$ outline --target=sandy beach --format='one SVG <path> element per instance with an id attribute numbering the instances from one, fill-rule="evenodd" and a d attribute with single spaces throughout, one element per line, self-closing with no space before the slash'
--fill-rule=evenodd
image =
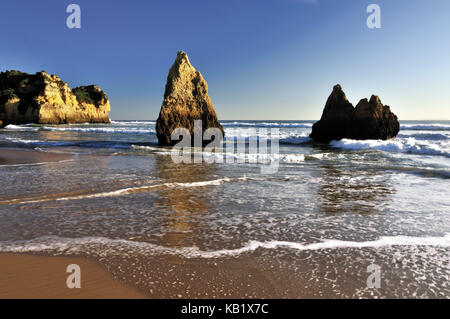
<path id="1" fill-rule="evenodd" d="M 0 254 L 0 267 L 1 271 L 0 282 L 0 299 L 25 299 L 29 298 L 38 299 L 87 299 L 146 298 L 144 294 L 136 289 L 113 279 L 111 275 L 95 262 L 83 258 L 61 257 L 49 257 L 29 255 L 11 254 Z M 67 266 L 75 263 L 81 267 L 81 288 L 77 288 L 69 289 L 66 284 L 67 277 L 71 274 L 66 272 Z"/>

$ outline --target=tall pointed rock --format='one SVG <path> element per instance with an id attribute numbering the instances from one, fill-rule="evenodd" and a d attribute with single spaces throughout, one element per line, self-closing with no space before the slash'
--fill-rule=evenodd
<path id="1" fill-rule="evenodd" d="M 171 133 L 177 128 L 186 128 L 190 131 L 192 138 L 194 135 L 194 120 L 202 120 L 202 131 L 212 127 L 220 129 L 224 134 L 224 129 L 218 120 L 208 93 L 208 86 L 201 73 L 192 66 L 186 53 L 182 51 L 179 51 L 176 59 L 168 74 L 165 90 L 164 99 L 156 125 L 156 129 L 159 145 L 164 146 L 174 145 L 178 141 L 171 141 Z"/>

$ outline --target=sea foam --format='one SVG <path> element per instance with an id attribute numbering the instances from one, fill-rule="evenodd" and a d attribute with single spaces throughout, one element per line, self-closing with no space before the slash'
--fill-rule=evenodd
<path id="1" fill-rule="evenodd" d="M 53 201 L 64 201 L 88 199 L 99 198 L 103 198 L 121 196 L 142 192 L 147 192 L 155 189 L 166 188 L 201 187 L 210 186 L 216 186 L 225 183 L 246 181 L 251 179 L 244 176 L 239 178 L 230 178 L 226 177 L 214 180 L 203 181 L 186 183 L 174 182 L 163 183 L 143 186 L 125 188 L 106 192 L 101 192 L 97 193 L 72 196 L 51 197 L 43 198 L 42 197 L 36 198 L 21 198 L 4 200 L 0 201 L 0 205 L 30 204 Z"/>
<path id="2" fill-rule="evenodd" d="M 212 258 L 235 257 L 261 249 L 273 250 L 282 249 L 291 249 L 301 251 L 340 249 L 356 249 L 373 248 L 378 249 L 386 247 L 399 246 L 433 246 L 450 247 L 450 233 L 440 237 L 387 236 L 371 241 L 361 241 L 325 240 L 319 242 L 306 244 L 297 242 L 281 241 L 274 240 L 270 241 L 250 241 L 241 247 L 233 249 L 223 249 L 207 251 L 202 250 L 195 246 L 187 247 L 167 247 L 145 242 L 140 242 L 121 239 L 112 239 L 101 237 L 63 238 L 54 236 L 42 237 L 30 240 L 0 242 L 0 252 L 8 252 L 15 253 L 52 251 L 58 253 L 72 254 L 76 253 L 89 251 L 90 254 L 104 255 L 109 251 L 112 253 L 122 252 L 126 249 L 134 250 L 147 256 L 154 255 L 173 255 L 185 258 Z"/>
<path id="3" fill-rule="evenodd" d="M 398 138 L 390 140 L 360 140 L 344 139 L 337 141 L 331 141 L 330 145 L 334 147 L 349 150 L 360 150 L 371 149 L 388 152 L 394 152 L 429 155 L 438 155 L 450 157 L 450 145 L 448 141 L 438 143 L 434 143 L 427 141 L 418 141 L 414 138 L 410 137 L 411 138 L 401 139 Z"/>
<path id="4" fill-rule="evenodd" d="M 34 132 L 41 131 L 64 132 L 99 133 L 111 133 L 134 134 L 156 134 L 155 129 L 150 127 L 127 127 L 130 125 L 124 124 L 118 124 L 119 127 L 110 126 L 88 127 L 84 127 L 89 124 L 76 124 L 77 126 L 73 125 L 58 127 L 60 126 L 47 126 L 25 125 L 9 125 L 4 128 L 12 131 L 30 131 Z"/>

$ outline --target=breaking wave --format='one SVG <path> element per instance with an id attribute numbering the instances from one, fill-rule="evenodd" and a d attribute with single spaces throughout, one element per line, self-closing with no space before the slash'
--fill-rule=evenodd
<path id="1" fill-rule="evenodd" d="M 360 241 L 324 240 L 320 242 L 307 244 L 285 241 L 250 241 L 240 248 L 208 251 L 202 250 L 195 246 L 191 247 L 167 247 L 145 242 L 140 242 L 121 239 L 112 239 L 101 237 L 63 238 L 54 236 L 42 237 L 30 240 L 0 242 L 0 252 L 22 253 L 25 252 L 52 252 L 60 254 L 67 254 L 86 253 L 100 255 L 122 253 L 127 249 L 134 250 L 147 256 L 156 255 L 173 255 L 185 258 L 212 258 L 235 257 L 261 249 L 275 250 L 278 249 L 290 249 L 302 251 L 314 250 L 337 249 L 355 248 L 359 249 L 366 248 L 380 248 L 396 246 L 433 246 L 450 247 L 450 233 L 440 237 L 385 236 L 371 241 Z"/>
<path id="2" fill-rule="evenodd" d="M 334 147 L 349 150 L 360 150 L 371 149 L 388 152 L 395 152 L 428 155 L 437 155 L 450 157 L 450 146 L 449 142 L 434 143 L 425 141 L 418 141 L 414 138 L 411 137 L 406 139 L 381 140 L 361 140 L 343 139 L 339 141 L 331 141 L 330 145 Z"/>

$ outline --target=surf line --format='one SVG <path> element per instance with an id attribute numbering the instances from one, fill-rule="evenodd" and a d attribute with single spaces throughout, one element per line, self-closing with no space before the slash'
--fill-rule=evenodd
<path id="1" fill-rule="evenodd" d="M 125 188 L 113 191 L 91 194 L 60 197 L 36 198 L 23 198 L 0 201 L 0 205 L 29 204 L 53 201 L 64 201 L 85 199 L 100 198 L 120 196 L 136 193 L 143 192 L 166 187 L 168 188 L 175 187 L 194 187 L 215 186 L 223 184 L 223 183 L 244 181 L 251 180 L 247 177 L 233 178 L 224 177 L 216 180 L 193 182 L 188 183 L 172 182 L 145 186 Z"/>
<path id="2" fill-rule="evenodd" d="M 285 248 L 303 251 L 334 249 L 361 248 L 382 248 L 398 246 L 421 246 L 450 247 L 450 233 L 446 233 L 443 237 L 417 237 L 401 235 L 399 236 L 384 236 L 374 240 L 357 242 L 358 241 L 328 240 L 324 240 L 319 242 L 307 244 L 295 242 L 277 241 L 275 240 L 263 242 L 257 241 L 251 241 L 239 248 L 208 251 L 202 250 L 196 246 L 175 248 L 171 247 L 161 246 L 146 242 L 140 242 L 122 239 L 110 239 L 101 237 L 67 238 L 53 237 L 41 237 L 30 240 L 7 242 L 0 242 L 0 252 L 35 252 L 51 250 L 61 253 L 71 253 L 75 251 L 85 251 L 84 247 L 92 247 L 97 245 L 102 248 L 97 251 L 103 255 L 111 252 L 113 253 L 117 251 L 117 246 L 143 252 L 147 255 L 169 255 L 178 256 L 184 258 L 221 258 L 240 255 L 253 252 L 259 249 L 272 249 Z"/>

